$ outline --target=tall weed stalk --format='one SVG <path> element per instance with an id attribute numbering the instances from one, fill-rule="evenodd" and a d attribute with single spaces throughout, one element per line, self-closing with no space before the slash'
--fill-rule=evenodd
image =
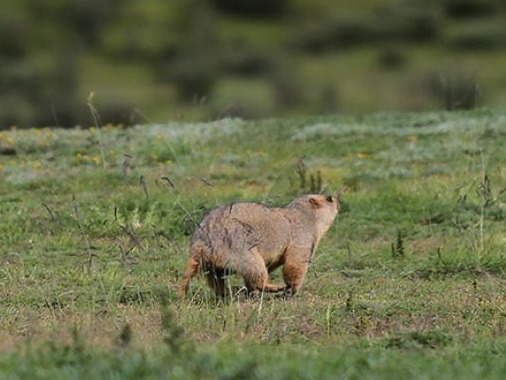
<path id="1" fill-rule="evenodd" d="M 87 105 L 90 111 L 90 113 L 97 130 L 99 141 L 102 164 L 103 168 L 106 169 L 107 165 L 105 154 L 105 150 L 103 137 L 101 129 L 102 125 L 101 119 L 99 114 L 97 110 L 93 104 L 93 99 L 96 93 L 91 92 L 88 98 Z"/>

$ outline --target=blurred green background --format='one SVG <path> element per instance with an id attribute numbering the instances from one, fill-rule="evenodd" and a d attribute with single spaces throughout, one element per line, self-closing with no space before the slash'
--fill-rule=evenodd
<path id="1" fill-rule="evenodd" d="M 506 100 L 506 2 L 502 0 L 172 0 L 54 0 L 50 1 L 8 0 L 3 2 L 0 14 L 0 129 L 48 126 L 90 126 L 96 123 L 91 116 L 91 108 L 97 109 L 101 124 L 132 124 L 176 120 L 197 121 L 232 116 L 255 118 L 332 113 L 358 113 L 397 110 L 470 109 L 477 106 L 504 107 Z"/>

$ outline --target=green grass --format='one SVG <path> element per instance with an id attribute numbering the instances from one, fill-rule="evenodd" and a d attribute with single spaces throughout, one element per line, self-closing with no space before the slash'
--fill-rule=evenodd
<path id="1" fill-rule="evenodd" d="M 0 145 L 16 148 L 17 156 L 0 156 L 0 309 L 0 378 L 238 378 L 470 378 L 503 379 L 506 324 L 505 278 L 506 160 L 504 153 L 506 114 L 501 110 L 482 110 L 458 113 L 394 113 L 267 120 L 250 122 L 230 118 L 208 123 L 153 124 L 130 128 L 13 130 L 0 132 Z M 321 244 L 300 295 L 286 300 L 268 296 L 253 301 L 238 297 L 218 305 L 202 279 L 193 280 L 188 298 L 180 303 L 174 295 L 186 261 L 189 236 L 206 210 L 230 201 L 253 200 L 282 205 L 310 187 L 310 178 L 319 172 L 327 192 L 342 190 L 342 213 Z M 301 159 L 306 167 L 304 189 L 296 169 Z M 232 285 L 240 285 L 239 278 L 231 277 Z"/>

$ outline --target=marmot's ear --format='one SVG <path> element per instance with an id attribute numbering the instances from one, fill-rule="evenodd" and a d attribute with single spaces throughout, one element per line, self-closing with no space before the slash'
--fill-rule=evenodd
<path id="1" fill-rule="evenodd" d="M 314 198 L 309 198 L 309 200 L 308 201 L 313 208 L 318 208 L 319 206 L 319 205 L 318 201 Z"/>

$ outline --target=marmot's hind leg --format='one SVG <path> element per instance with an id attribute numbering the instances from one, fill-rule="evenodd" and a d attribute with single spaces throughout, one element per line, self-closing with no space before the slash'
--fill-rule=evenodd
<path id="1" fill-rule="evenodd" d="M 269 282 L 269 278 L 268 271 L 265 265 L 265 263 L 257 248 L 253 247 L 247 253 L 250 259 L 244 262 L 237 272 L 244 277 L 246 288 L 247 286 L 248 291 L 275 292 L 279 292 L 285 289 L 285 285 L 273 284 Z"/>

